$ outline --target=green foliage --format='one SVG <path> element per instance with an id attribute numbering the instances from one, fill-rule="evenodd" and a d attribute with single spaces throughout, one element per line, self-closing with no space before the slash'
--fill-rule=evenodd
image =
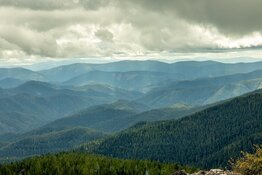
<path id="1" fill-rule="evenodd" d="M 240 173 L 244 175 L 261 175 L 262 173 L 262 146 L 257 146 L 254 154 L 249 154 L 251 153 L 244 152 L 242 157 L 240 158 L 235 162 L 232 165 L 233 170 Z"/>
<path id="2" fill-rule="evenodd" d="M 94 175 L 143 175 L 147 173 L 150 175 L 168 175 L 177 170 L 183 169 L 189 172 L 195 171 L 197 169 L 184 166 L 183 167 L 176 164 L 164 164 L 157 162 L 143 160 L 124 160 L 104 157 L 102 156 L 89 155 L 81 153 L 61 153 L 59 154 L 42 156 L 26 159 L 22 161 L 9 164 L 1 165 L 0 168 L 0 175 L 26 174 L 29 175 L 46 175 L 50 174 L 65 175 L 83 174 Z"/>
<path id="3" fill-rule="evenodd" d="M 81 148 L 84 151 L 124 158 L 150 159 L 162 161 L 175 162 L 208 168 L 217 167 L 215 168 L 227 166 L 227 161 L 232 157 L 239 157 L 242 150 L 247 151 L 251 150 L 254 144 L 262 143 L 262 95 L 260 91 L 255 93 L 237 98 L 209 108 L 179 120 L 155 122 L 153 123 L 141 123 L 129 129 L 104 140 L 91 144 L 86 145 Z"/>

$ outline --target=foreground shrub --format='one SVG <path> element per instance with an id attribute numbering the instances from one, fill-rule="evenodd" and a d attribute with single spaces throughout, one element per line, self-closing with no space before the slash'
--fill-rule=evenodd
<path id="1" fill-rule="evenodd" d="M 255 153 L 253 154 L 247 153 L 243 153 L 243 156 L 232 164 L 232 166 L 233 170 L 244 175 L 262 175 L 262 145 L 255 147 Z"/>

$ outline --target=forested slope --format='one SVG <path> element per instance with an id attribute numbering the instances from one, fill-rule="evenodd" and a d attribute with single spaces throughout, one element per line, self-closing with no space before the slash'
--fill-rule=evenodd
<path id="1" fill-rule="evenodd" d="M 57 152 L 71 150 L 75 148 L 84 143 L 98 139 L 105 136 L 103 133 L 92 130 L 85 128 L 77 127 L 79 128 L 72 128 L 49 132 L 24 138 L 16 142 L 8 144 L 3 145 L 0 149 L 0 161 L 6 161 L 10 159 L 19 159 L 30 156 Z"/>
<path id="2" fill-rule="evenodd" d="M 179 120 L 174 120 L 150 123 L 142 123 L 104 140 L 83 146 L 82 150 L 90 152 L 124 158 L 129 158 L 148 159 L 164 161 L 175 162 L 203 167 L 213 167 L 226 166 L 229 158 L 238 156 L 242 150 L 248 151 L 252 149 L 253 144 L 257 144 L 262 143 L 262 95 L 260 90 L 256 92 L 236 98 L 214 106 Z"/>
<path id="3" fill-rule="evenodd" d="M 189 167 L 183 166 L 183 167 L 176 164 L 162 164 L 158 162 L 147 161 L 137 160 L 127 160 L 115 159 L 106 157 L 90 155 L 85 154 L 81 153 L 60 153 L 60 154 L 37 157 L 32 158 L 24 160 L 20 162 L 4 165 L 0 166 L 0 175 L 25 174 L 82 174 L 95 175 L 99 174 L 104 175 L 143 175 L 147 174 L 154 175 L 169 175 L 175 171 L 183 169 L 189 172 L 193 172 L 195 169 Z"/>

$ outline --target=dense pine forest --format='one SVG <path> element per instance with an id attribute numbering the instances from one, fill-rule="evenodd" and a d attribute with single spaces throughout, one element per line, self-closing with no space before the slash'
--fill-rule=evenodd
<path id="1" fill-rule="evenodd" d="M 163 121 L 150 123 L 146 122 L 138 124 L 120 133 L 103 140 L 96 141 L 81 148 L 84 151 L 124 158 L 148 159 L 171 162 L 178 162 L 185 164 L 206 168 L 217 167 L 226 167 L 230 158 L 240 157 L 240 151 L 251 151 L 254 144 L 262 144 L 262 94 L 260 90 L 256 92 L 236 98 L 214 106 L 192 115 L 178 120 Z"/>
<path id="2" fill-rule="evenodd" d="M 198 169 L 185 166 L 181 166 L 177 164 L 165 164 L 154 161 L 138 160 L 126 160 L 110 158 L 102 156 L 89 155 L 82 153 L 73 152 L 69 153 L 61 153 L 53 155 L 49 155 L 37 157 L 26 159 L 20 162 L 9 164 L 0 165 L 0 175 L 14 175 L 18 174 L 35 175 L 52 175 L 50 174 L 69 175 L 86 174 L 91 175 L 146 175 L 168 175 L 178 170 L 184 170 L 190 173 L 195 171 Z"/>

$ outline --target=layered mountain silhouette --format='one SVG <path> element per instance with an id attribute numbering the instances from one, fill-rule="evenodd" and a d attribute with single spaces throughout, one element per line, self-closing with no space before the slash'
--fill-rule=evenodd
<path id="1" fill-rule="evenodd" d="M 110 103 L 119 99 L 133 99 L 138 97 L 140 93 L 101 85 L 97 86 L 92 85 L 84 87 L 80 87 L 77 89 L 71 89 L 60 87 L 59 86 L 37 81 L 30 81 L 11 89 L 3 89 L 0 94 L 0 129 L 1 133 L 28 131 L 39 126 L 51 121 L 79 111 L 80 110 L 90 106 L 99 104 Z"/>
<path id="2" fill-rule="evenodd" d="M 229 64 L 210 61 L 200 62 L 181 62 L 169 64 L 156 61 L 123 61 L 114 63 L 98 64 L 75 64 L 62 66 L 40 71 L 34 71 L 22 68 L 0 68 L 0 156 L 3 161 L 20 159 L 29 156 L 74 150 L 122 158 L 147 159 L 165 162 L 177 162 L 183 164 L 206 168 L 227 166 L 228 159 L 238 157 L 241 151 L 251 151 L 254 144 L 262 144 L 261 125 L 261 106 L 262 94 L 260 89 L 262 85 L 262 62 Z"/>

